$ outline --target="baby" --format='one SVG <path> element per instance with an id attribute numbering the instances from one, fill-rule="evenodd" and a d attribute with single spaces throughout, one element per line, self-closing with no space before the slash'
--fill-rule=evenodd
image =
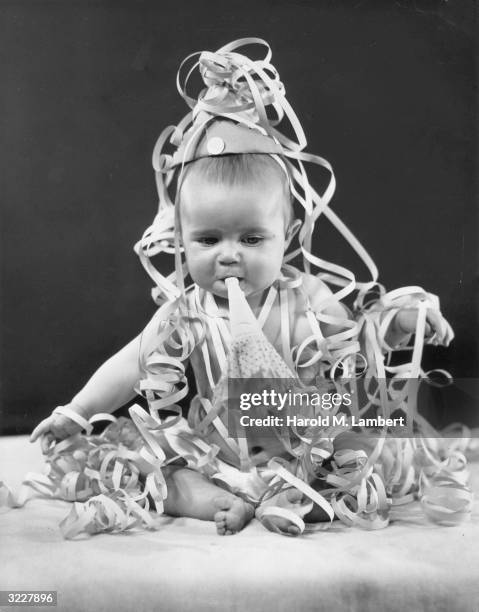
<path id="1" fill-rule="evenodd" d="M 229 119 L 215 117 L 202 133 L 194 153 L 183 153 L 175 200 L 175 235 L 177 256 L 181 245 L 188 274 L 194 284 L 178 299 L 179 318 L 188 319 L 193 338 L 192 347 L 185 351 L 181 334 L 173 329 L 168 343 L 158 339 L 171 323 L 170 319 L 160 320 L 157 314 L 144 331 L 102 365 L 67 407 L 70 416 L 54 412 L 37 426 L 30 437 L 32 442 L 40 438 L 45 453 L 53 442 L 67 438 L 81 430 L 83 421 L 99 413 L 111 413 L 134 398 L 147 370 L 145 363 L 160 345 L 164 358 L 191 362 L 199 397 L 203 403 L 213 401 L 216 384 L 224 371 L 228 350 L 227 344 L 229 307 L 226 278 L 237 278 L 251 310 L 261 322 L 264 335 L 294 374 L 306 384 L 325 372 L 325 359 L 315 359 L 310 340 L 312 334 L 323 339 L 323 354 L 335 354 L 333 348 L 363 341 L 351 332 L 355 324 L 354 317 L 318 276 L 285 265 L 285 253 L 302 226 L 295 217 L 293 203 L 295 196 L 292 177 L 281 157 L 258 144 L 251 128 L 236 125 Z M 235 534 L 249 522 L 257 510 L 262 491 L 257 496 L 247 487 L 231 484 L 236 477 L 212 478 L 204 471 L 173 462 L 162 468 L 168 493 L 163 505 L 166 514 L 215 521 L 218 534 Z M 390 347 L 400 346 L 417 328 L 418 308 L 400 307 L 387 322 L 383 341 Z M 272 457 L 294 458 L 274 436 L 260 440 L 247 440 L 249 454 L 267 486 L 271 479 L 264 468 Z M 215 468 L 224 474 L 241 473 L 239 456 L 218 429 L 210 428 L 204 435 L 203 441 L 219 448 Z M 438 310 L 427 308 L 424 335 L 446 345 L 451 337 L 450 329 Z M 286 534 L 297 535 L 301 527 L 281 515 L 269 516 L 265 524 Z M 287 508 L 298 504 L 303 496 L 299 490 L 292 488 L 267 501 L 271 505 Z M 328 519 L 323 509 L 316 504 L 306 513 L 305 520 L 312 522 Z M 185 150 L 194 139 L 189 133 L 181 145 Z M 303 347 L 300 360 L 294 357 L 294 348 Z M 310 312 L 318 314 L 315 329 Z M 197 313 L 202 323 L 190 323 Z M 203 409 L 197 412 L 203 419 L 207 411 Z M 191 433 L 185 421 L 182 426 Z"/>

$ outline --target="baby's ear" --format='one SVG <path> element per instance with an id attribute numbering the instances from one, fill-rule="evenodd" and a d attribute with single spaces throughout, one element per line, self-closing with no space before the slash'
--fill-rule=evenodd
<path id="1" fill-rule="evenodd" d="M 288 248 L 292 240 L 299 230 L 302 224 L 301 220 L 297 219 L 292 222 L 289 225 L 286 231 L 285 242 L 286 243 L 285 248 Z"/>

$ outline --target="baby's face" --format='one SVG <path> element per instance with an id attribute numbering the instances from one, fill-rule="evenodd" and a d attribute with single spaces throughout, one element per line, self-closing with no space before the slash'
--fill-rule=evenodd
<path id="1" fill-rule="evenodd" d="M 225 279 L 232 276 L 237 277 L 246 295 L 256 294 L 269 287 L 279 276 L 283 258 L 289 239 L 286 235 L 285 220 L 285 197 L 284 188 L 280 180 L 273 176 L 266 176 L 260 180 L 238 185 L 217 184 L 199 175 L 193 174 L 187 176 L 181 190 L 181 201 L 180 210 L 182 237 L 189 272 L 194 282 L 204 289 L 222 298 L 227 296 Z"/>

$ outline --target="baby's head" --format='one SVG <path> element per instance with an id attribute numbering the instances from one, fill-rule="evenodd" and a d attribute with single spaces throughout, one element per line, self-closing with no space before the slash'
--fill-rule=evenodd
<path id="1" fill-rule="evenodd" d="M 230 276 L 240 278 L 240 286 L 247 295 L 258 293 L 269 287 L 279 277 L 284 254 L 298 226 L 298 222 L 293 222 L 292 197 L 286 172 L 272 156 L 264 154 L 238 154 L 232 155 L 205 157 L 190 163 L 185 169 L 177 196 L 177 222 L 180 229 L 189 273 L 193 280 L 202 288 L 220 297 L 226 297 L 227 293 L 224 279 Z"/>

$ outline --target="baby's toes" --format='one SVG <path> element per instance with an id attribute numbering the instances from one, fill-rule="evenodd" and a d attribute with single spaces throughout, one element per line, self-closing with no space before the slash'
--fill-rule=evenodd
<path id="1" fill-rule="evenodd" d="M 275 517 L 267 517 L 267 521 L 264 520 L 262 521 L 268 530 L 272 531 L 279 532 L 284 535 L 296 536 L 300 535 L 301 531 L 297 525 L 291 524 L 291 522 L 286 519 L 279 518 Z"/>
<path id="2" fill-rule="evenodd" d="M 214 515 L 217 526 L 218 533 L 221 535 L 231 535 L 236 533 L 242 529 L 249 520 L 253 517 L 254 511 L 253 507 L 245 502 L 241 499 L 234 496 L 221 496 L 213 500 L 219 511 Z"/>
<path id="3" fill-rule="evenodd" d="M 226 535 L 227 533 L 227 529 L 226 512 L 222 511 L 218 511 L 214 516 L 214 520 L 216 525 L 217 533 L 220 535 Z"/>
<path id="4" fill-rule="evenodd" d="M 303 495 L 299 490 L 295 488 L 291 488 L 286 491 L 286 497 L 289 502 L 295 504 L 299 503 L 302 501 Z"/>

